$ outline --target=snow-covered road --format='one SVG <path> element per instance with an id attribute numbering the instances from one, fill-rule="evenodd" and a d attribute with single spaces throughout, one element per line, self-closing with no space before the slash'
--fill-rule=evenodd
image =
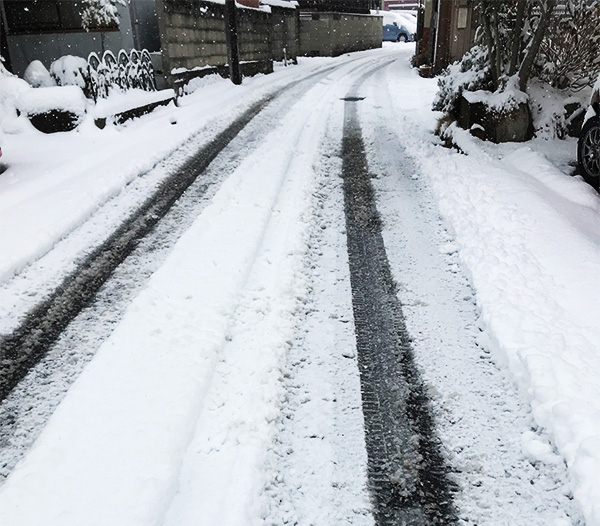
<path id="1" fill-rule="evenodd" d="M 429 109 L 436 81 L 420 79 L 408 64 L 412 46 L 401 44 L 333 59 L 308 60 L 236 88 L 215 79 L 184 100 L 180 108 L 165 108 L 120 130 L 83 130 L 74 138 L 87 157 L 86 166 L 60 159 L 70 147 L 68 138 L 40 136 L 23 129 L 6 142 L 8 168 L 0 181 L 0 246 L 9 247 L 1 261 L 0 328 L 6 334 L 143 200 L 177 167 L 256 102 L 276 96 L 221 153 L 100 290 L 94 303 L 76 317 L 45 357 L 0 407 L 0 469 L 7 478 L 0 487 L 2 526 L 135 525 L 372 525 L 375 519 L 367 487 L 367 465 L 341 182 L 344 98 L 360 78 L 358 115 L 383 225 L 384 240 L 417 363 L 425 383 L 453 482 L 459 524 L 470 525 L 599 526 L 597 471 L 600 337 L 597 326 L 600 211 L 598 196 L 580 181 L 568 178 L 532 150 L 493 151 L 464 136 L 466 156 L 441 148 L 432 134 L 436 117 Z M 28 133 L 41 152 L 54 150 L 57 155 L 26 161 L 24 137 Z M 91 154 L 104 140 L 114 155 Z M 547 236 L 550 230 L 560 238 L 560 251 Z M 185 140 L 185 145 L 164 161 L 156 162 Z"/>

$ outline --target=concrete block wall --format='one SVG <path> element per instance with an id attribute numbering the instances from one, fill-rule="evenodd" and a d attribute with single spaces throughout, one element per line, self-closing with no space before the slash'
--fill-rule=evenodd
<path id="1" fill-rule="evenodd" d="M 156 4 L 158 17 L 163 57 L 163 67 L 166 77 L 170 79 L 172 70 L 182 68 L 191 69 L 195 67 L 214 65 L 223 65 L 227 63 L 227 50 L 224 18 L 225 14 L 224 5 L 208 2 L 185 0 L 157 0 Z"/>
<path id="2" fill-rule="evenodd" d="M 270 38 L 271 26 L 270 21 L 271 17 L 270 13 L 260 10 L 249 8 L 238 8 L 237 12 L 238 20 L 238 36 L 239 42 L 240 60 L 245 61 L 251 61 L 272 60 Z"/>
<path id="3" fill-rule="evenodd" d="M 297 9 L 293 9 L 271 6 L 271 53 L 274 61 L 292 60 L 296 63 L 299 52 L 299 35 L 300 25 L 299 12 Z"/>
<path id="4" fill-rule="evenodd" d="M 173 85 L 175 77 L 171 72 L 181 68 L 190 69 L 207 66 L 223 67 L 228 61 L 225 27 L 225 5 L 202 0 L 156 0 L 156 4 L 163 54 L 163 69 L 168 85 Z M 286 48 L 288 58 L 296 59 L 298 51 L 298 12 L 294 9 L 272 7 L 272 13 L 252 8 L 237 8 L 240 61 L 270 61 L 283 59 L 283 48 Z"/>
<path id="5" fill-rule="evenodd" d="M 377 16 L 354 14 L 344 14 L 327 12 L 309 13 L 300 14 L 300 55 L 309 56 L 336 56 L 350 52 L 381 47 L 382 43 L 381 18 Z"/>

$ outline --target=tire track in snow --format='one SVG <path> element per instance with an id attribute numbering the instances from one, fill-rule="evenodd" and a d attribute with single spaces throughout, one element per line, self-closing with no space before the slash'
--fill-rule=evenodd
<path id="1" fill-rule="evenodd" d="M 379 215 L 377 211 L 360 127 L 357 116 L 358 90 L 366 76 L 358 80 L 348 94 L 346 105 L 343 146 L 343 171 L 349 258 L 354 312 L 369 465 L 369 479 L 375 507 L 374 513 L 378 525 L 404 525 L 408 526 L 447 525 L 457 522 L 452 499 L 454 488 L 448 478 L 448 469 L 441 453 L 427 394 L 413 359 L 411 344 L 384 246 Z"/>
<path id="2" fill-rule="evenodd" d="M 522 434 L 531 435 L 536 425 L 521 396 L 493 358 L 494 350 L 481 326 L 471 283 L 461 268 L 456 243 L 439 214 L 438 206 L 428 180 L 418 167 L 418 148 L 435 140 L 419 112 L 430 104 L 432 94 L 415 94 L 414 71 L 407 65 L 407 58 L 371 77 L 364 87 L 366 99 L 359 109 L 370 169 L 377 177 L 374 181 L 379 209 L 385 222 L 383 234 L 409 331 L 413 337 L 415 358 L 431 393 L 438 428 L 451 471 L 451 475 L 460 488 L 454 497 L 460 524 L 465 526 L 486 525 L 580 525 L 584 522 L 571 496 L 565 466 L 530 462 L 522 453 Z M 537 430 L 536 434 L 542 444 L 548 440 Z"/>
<path id="3" fill-rule="evenodd" d="M 263 514 L 260 499 L 268 450 L 273 442 L 284 389 L 283 369 L 285 365 L 285 356 L 293 341 L 297 322 L 295 314 L 306 293 L 304 251 L 312 221 L 316 180 L 313 167 L 327 123 L 328 108 L 345 92 L 346 78 L 353 79 L 364 70 L 371 70 L 380 66 L 372 61 L 353 68 L 342 78 L 314 88 L 312 93 L 296 103 L 290 114 L 290 123 L 279 146 L 289 153 L 287 163 L 274 167 L 267 150 L 254 153 L 263 171 L 279 179 L 277 193 L 272 205 L 272 213 L 264 228 L 243 287 L 239 294 L 240 300 L 232 319 L 226 343 L 212 377 L 195 426 L 196 430 L 182 462 L 178 491 L 165 515 L 164 526 L 192 525 L 200 516 L 205 523 L 236 526 L 252 523 Z"/>
<path id="4" fill-rule="evenodd" d="M 100 288 L 116 269 L 135 248 L 141 239 L 148 234 L 185 191 L 242 129 L 251 120 L 257 115 L 273 97 L 268 97 L 253 106 L 160 185 L 156 194 L 149 199 L 102 244 L 90 254 L 75 272 L 68 276 L 53 294 L 29 313 L 22 324 L 14 331 L 0 340 L 0 403 L 9 393 L 27 373 L 43 356 L 77 314 L 91 303 Z"/>
<path id="5" fill-rule="evenodd" d="M 19 464 L 0 492 L 0 509 L 7 525 L 38 525 L 41 517 L 68 516 L 71 524 L 159 524 L 174 495 L 187 487 L 181 462 L 186 446 L 193 457 L 193 431 L 209 401 L 220 403 L 220 388 L 238 388 L 231 398 L 245 401 L 244 382 L 231 386 L 222 372 L 237 364 L 227 361 L 227 351 L 245 343 L 246 327 L 255 337 L 252 357 L 267 351 L 281 351 L 279 335 L 274 348 L 265 343 L 265 327 L 287 332 L 279 325 L 292 322 L 297 299 L 289 287 L 295 261 L 302 263 L 303 249 L 301 234 L 311 216 L 301 217 L 310 202 L 312 166 L 326 112 L 315 112 L 311 109 L 326 109 L 332 100 L 322 100 L 356 69 L 372 65 L 359 63 L 311 92 L 295 111 L 296 125 L 282 125 L 269 135 L 270 144 L 246 157 L 231 176 L 227 178 L 211 202 L 181 238 L 161 268 L 152 277 L 147 287 L 136 297 L 116 330 L 67 396 L 39 438 L 33 451 Z M 269 366 L 267 383 L 251 375 L 259 402 L 266 394 L 265 412 L 277 411 L 278 405 L 270 394 L 277 371 Z M 235 433 L 240 415 L 235 405 L 226 406 L 235 416 L 216 423 L 211 435 L 217 447 L 222 436 L 219 432 Z M 242 312 L 268 313 L 277 310 L 264 324 L 245 324 Z M 196 510 L 199 494 L 193 490 L 183 508 L 204 517 L 206 506 Z M 258 445 L 258 456 L 268 443 L 260 432 L 248 442 Z M 260 294 L 265 282 L 267 297 L 258 312 L 252 298 Z M 235 462 L 256 463 L 256 455 L 236 455 Z M 276 257 L 283 275 L 278 279 L 270 256 Z M 221 512 L 234 512 L 231 499 L 222 503 Z M 275 309 L 270 299 L 281 295 L 281 309 Z M 22 494 L 37 504 L 23 507 Z M 253 496 L 259 497 L 262 488 L 252 483 Z M 203 480 L 211 488 L 217 488 L 217 480 Z M 227 483 L 216 494 L 227 496 Z M 39 503 L 35 495 L 46 495 Z M 234 473 L 226 468 L 220 475 Z M 244 327 L 231 323 L 234 318 Z"/>
<path id="6" fill-rule="evenodd" d="M 235 121 L 206 145 L 173 174 L 161 183 L 156 193 L 151 197 L 115 230 L 113 234 L 89 254 L 84 260 L 51 294 L 28 313 L 21 324 L 11 333 L 0 338 L 0 404 L 11 391 L 42 358 L 71 321 L 85 308 L 93 302 L 98 291 L 118 267 L 133 251 L 139 243 L 155 226 L 196 179 L 212 162 L 216 157 L 260 111 L 292 85 L 278 93 L 270 94 L 254 104 Z M 297 84 L 328 76 L 333 71 L 358 61 L 363 68 L 370 59 L 358 58 L 308 75 Z"/>
<path id="7" fill-rule="evenodd" d="M 31 444 L 75 377 L 62 377 L 56 380 L 57 374 L 49 359 L 65 364 L 56 367 L 67 367 L 67 374 L 78 374 L 86 363 L 92 358 L 96 348 L 115 326 L 123 312 L 125 306 L 118 306 L 115 313 L 114 301 L 122 302 L 141 288 L 149 271 L 142 265 L 155 256 L 156 251 L 170 250 L 167 237 L 173 233 L 168 225 L 163 228 L 164 219 L 157 229 L 136 248 L 132 258 L 127 258 L 127 264 L 119 267 L 117 283 L 113 283 L 114 275 L 102 288 L 100 305 L 94 305 L 84 311 L 83 315 L 61 335 L 58 345 L 53 346 L 51 356 L 43 362 L 44 367 L 28 378 L 28 384 L 35 384 L 34 392 L 25 391 L 19 386 L 17 399 L 11 395 L 9 405 L 3 404 L 1 413 L 2 427 L 0 431 L 2 475 L 6 476 Z M 293 106 L 295 93 L 301 90 L 305 81 L 334 84 L 364 69 L 373 67 L 373 58 L 358 57 L 311 75 L 298 84 L 285 97 L 280 97 L 267 108 L 271 121 L 276 122 Z M 211 166 L 209 172 L 232 171 L 242 162 L 239 152 L 255 146 L 269 125 L 260 127 L 261 119 L 257 119 L 243 135 L 250 135 L 252 139 L 235 138 L 235 150 L 223 159 L 223 153 Z M 188 197 L 188 191 L 175 207 L 180 209 L 172 220 L 181 225 L 185 216 L 191 212 L 198 214 L 198 207 L 184 204 L 186 199 L 205 199 L 206 185 L 212 186 L 214 177 L 210 177 L 208 182 L 204 179 L 195 183 L 198 188 Z M 141 272 L 143 281 L 131 289 L 128 281 L 140 279 Z M 52 396 L 58 400 L 45 400 L 45 396 Z M 38 406 L 47 407 L 40 413 Z M 95 328 L 100 322 L 105 327 Z"/>

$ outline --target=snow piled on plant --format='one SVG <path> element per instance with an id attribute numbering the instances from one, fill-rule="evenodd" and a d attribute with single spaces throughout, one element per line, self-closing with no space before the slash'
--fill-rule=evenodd
<path id="1" fill-rule="evenodd" d="M 40 60 L 33 60 L 26 69 L 23 75 L 23 79 L 34 88 L 56 86 L 56 82 L 52 77 L 48 70 Z"/>
<path id="2" fill-rule="evenodd" d="M 518 78 L 515 75 L 508 80 L 504 89 L 492 93 L 486 90 L 481 90 L 473 91 L 467 90 L 462 93 L 463 97 L 470 103 L 483 103 L 489 108 L 498 111 L 507 111 L 512 109 L 521 104 L 528 102 L 528 96 L 518 88 Z"/>
<path id="3" fill-rule="evenodd" d="M 27 115 L 36 115 L 56 110 L 73 112 L 81 118 L 86 111 L 88 103 L 80 87 L 74 86 L 62 86 L 58 87 L 37 88 L 24 91 L 21 95 L 18 101 L 18 107 L 21 112 Z"/>
<path id="4" fill-rule="evenodd" d="M 439 90 L 433 102 L 433 109 L 451 116 L 457 116 L 459 111 L 461 97 L 465 91 L 488 90 L 491 86 L 491 77 L 489 67 L 487 63 L 487 49 L 483 46 L 475 46 L 466 53 L 461 60 L 450 65 L 438 79 Z"/>
<path id="5" fill-rule="evenodd" d="M 70 55 L 66 55 L 54 61 L 50 67 L 50 74 L 56 81 L 59 86 L 77 86 L 82 89 L 86 88 L 87 62 L 84 58 Z"/>

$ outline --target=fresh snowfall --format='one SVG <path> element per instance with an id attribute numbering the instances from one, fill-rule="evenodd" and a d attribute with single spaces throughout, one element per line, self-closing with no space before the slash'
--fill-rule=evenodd
<path id="1" fill-rule="evenodd" d="M 527 143 L 490 144 L 454 129 L 455 149 L 446 148 L 434 133 L 440 114 L 431 110 L 437 80 L 420 78 L 409 62 L 415 45 L 392 43 L 381 48 L 333 58 L 304 58 L 295 66 L 278 65 L 274 74 L 244 79 L 240 87 L 212 75 L 193 82 L 176 102 L 121 125 L 94 126 L 94 119 L 128 103 L 116 92 L 97 107 L 80 98 L 88 113 L 75 131 L 51 134 L 38 133 L 16 109 L 21 104 L 43 105 L 56 88 L 30 88 L 18 78 L 0 75 L 0 336 L 9 334 L 170 175 L 250 108 L 268 98 L 266 105 L 230 142 L 113 274 L 38 363 L 0 405 L 0 525 L 5 526 L 128 526 L 373 525 L 347 243 L 342 172 L 344 110 L 353 103 L 359 120 L 387 254 L 418 367 L 427 392 L 454 493 L 457 522 L 464 526 L 600 526 L 600 200 L 597 192 L 572 173 L 577 141 L 541 134 Z M 541 107 L 547 107 L 542 89 L 536 91 Z"/>

